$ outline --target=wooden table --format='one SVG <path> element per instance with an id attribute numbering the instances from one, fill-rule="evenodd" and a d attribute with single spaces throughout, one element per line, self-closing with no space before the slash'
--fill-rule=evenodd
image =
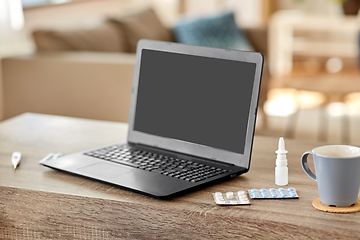
<path id="1" fill-rule="evenodd" d="M 126 140 L 127 124 L 27 113 L 5 121 L 0 124 L 0 239 L 112 239 L 116 238 L 127 239 L 221 239 L 231 238 L 248 239 L 317 238 L 324 239 L 347 238 L 352 239 L 360 237 L 360 213 L 344 214 L 335 214 L 318 211 L 312 207 L 312 201 L 318 197 L 316 182 L 307 177 L 301 168 L 300 159 L 302 153 L 321 144 L 294 140 L 286 140 L 286 147 L 288 151 L 289 179 L 289 186 L 296 188 L 300 198 L 293 200 L 253 200 L 251 205 L 241 206 L 218 206 L 214 203 L 211 193 L 218 191 L 222 192 L 274 187 L 274 168 L 278 138 L 255 136 L 251 167 L 249 172 L 232 180 L 215 185 L 169 200 L 159 200 L 103 183 L 49 169 L 39 165 L 38 161 L 50 152 L 61 152 L 65 154 L 110 143 Z M 15 151 L 21 151 L 23 158 L 15 172 L 11 164 L 11 154 Z"/>

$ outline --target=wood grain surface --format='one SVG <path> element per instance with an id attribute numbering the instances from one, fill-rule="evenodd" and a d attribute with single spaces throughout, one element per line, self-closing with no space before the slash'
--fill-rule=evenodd
<path id="1" fill-rule="evenodd" d="M 285 139 L 286 149 L 288 150 L 289 186 L 296 188 L 300 198 L 291 200 L 252 200 L 251 205 L 241 206 L 219 206 L 214 203 L 211 193 L 244 190 L 255 188 L 264 188 L 277 187 L 274 183 L 274 171 L 278 138 L 255 136 L 250 171 L 242 176 L 169 200 L 159 200 L 103 183 L 53 170 L 41 166 L 37 162 L 50 152 L 62 152 L 66 154 L 90 148 L 126 140 L 127 125 L 120 123 L 27 113 L 0 123 L 0 239 L 226 239 L 345 239 L 360 239 L 360 213 L 340 214 L 321 212 L 312 207 L 312 202 L 318 195 L 316 182 L 310 179 L 302 170 L 300 160 L 302 153 L 324 144 Z M 16 171 L 11 164 L 11 154 L 15 151 L 22 151 L 22 161 Z"/>

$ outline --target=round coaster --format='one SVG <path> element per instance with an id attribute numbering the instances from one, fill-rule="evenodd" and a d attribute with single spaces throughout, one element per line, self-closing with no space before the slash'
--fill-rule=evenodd
<path id="1" fill-rule="evenodd" d="M 349 207 L 334 207 L 325 205 L 322 203 L 321 202 L 319 197 L 312 202 L 313 207 L 317 209 L 318 210 L 327 212 L 338 213 L 346 213 L 359 212 L 360 210 L 360 200 L 358 199 L 356 203 L 353 205 Z"/>

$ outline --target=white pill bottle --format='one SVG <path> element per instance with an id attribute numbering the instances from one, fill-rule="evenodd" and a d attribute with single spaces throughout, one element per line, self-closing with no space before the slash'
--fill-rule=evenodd
<path id="1" fill-rule="evenodd" d="M 288 184 L 288 173 L 287 160 L 286 155 L 288 151 L 285 150 L 285 146 L 284 139 L 283 137 L 280 137 L 278 145 L 278 150 L 274 152 L 277 154 L 277 155 L 275 171 L 275 184 L 280 186 L 284 186 Z"/>

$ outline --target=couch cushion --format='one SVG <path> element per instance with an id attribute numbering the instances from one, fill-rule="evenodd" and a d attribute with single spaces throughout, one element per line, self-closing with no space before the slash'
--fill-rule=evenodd
<path id="1" fill-rule="evenodd" d="M 122 52 L 127 51 L 127 45 L 125 42 L 124 36 L 114 24 L 106 21 L 97 26 L 89 29 L 63 30 L 42 30 L 33 32 L 33 37 L 38 51 L 94 51 L 117 52 Z"/>
<path id="2" fill-rule="evenodd" d="M 121 31 L 123 31 L 126 37 L 128 45 L 129 52 L 136 52 L 136 47 L 138 40 L 142 39 L 146 39 L 166 41 L 173 41 L 174 39 L 171 29 L 168 28 L 163 25 L 152 9 L 146 9 L 130 15 L 119 18 L 111 18 L 110 20 L 118 26 Z"/>
<path id="3" fill-rule="evenodd" d="M 181 21 L 174 26 L 174 32 L 176 40 L 181 43 L 187 44 L 204 46 L 222 48 L 238 49 L 243 50 L 253 51 L 253 48 L 240 28 L 236 24 L 234 14 L 233 12 L 228 12 L 213 17 L 209 17 L 190 19 L 186 19 Z"/>

